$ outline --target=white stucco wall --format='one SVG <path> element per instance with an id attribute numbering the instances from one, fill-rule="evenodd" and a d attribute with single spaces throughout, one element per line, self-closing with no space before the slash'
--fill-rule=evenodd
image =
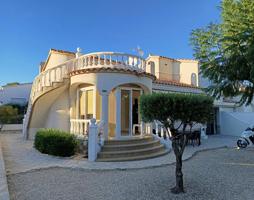
<path id="1" fill-rule="evenodd" d="M 47 116 L 45 120 L 45 128 L 54 128 L 63 130 L 69 132 L 70 128 L 70 120 L 69 101 L 69 94 L 67 88 L 53 103 L 50 108 Z"/>
<path id="2" fill-rule="evenodd" d="M 221 121 L 220 127 L 221 129 L 221 134 L 228 135 L 236 136 L 240 136 L 243 131 L 248 127 L 253 124 L 254 124 L 254 113 L 234 112 L 221 111 L 220 115 Z"/>
<path id="3" fill-rule="evenodd" d="M 2 89 L 0 89 L 0 105 L 3 104 L 18 104 L 22 105 L 26 104 L 29 100 L 30 93 L 32 85 L 32 83 L 24 83 L 26 84 L 12 85 L 7 85 L 2 87 Z"/>

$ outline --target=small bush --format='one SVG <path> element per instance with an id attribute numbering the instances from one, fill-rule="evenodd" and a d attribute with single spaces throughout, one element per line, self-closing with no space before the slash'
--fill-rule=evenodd
<path id="1" fill-rule="evenodd" d="M 36 134 L 34 144 L 35 148 L 42 153 L 44 153 L 57 156 L 61 156 L 65 157 L 74 155 L 77 145 L 77 141 L 74 135 L 71 134 L 66 132 L 54 129 L 40 129 Z"/>

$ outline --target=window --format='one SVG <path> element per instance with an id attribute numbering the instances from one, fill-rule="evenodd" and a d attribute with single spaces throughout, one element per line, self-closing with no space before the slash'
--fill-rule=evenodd
<path id="1" fill-rule="evenodd" d="M 197 86 L 197 75 L 194 73 L 192 73 L 191 76 L 191 85 L 196 86 Z"/>
<path id="2" fill-rule="evenodd" d="M 148 63 L 150 66 L 150 73 L 154 75 L 155 75 L 155 63 L 151 61 Z"/>

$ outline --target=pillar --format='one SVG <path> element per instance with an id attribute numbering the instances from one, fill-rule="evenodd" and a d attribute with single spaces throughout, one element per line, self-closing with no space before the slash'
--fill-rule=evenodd
<path id="1" fill-rule="evenodd" d="M 118 88 L 117 88 L 115 93 L 116 101 L 116 125 L 115 132 L 115 136 L 118 140 L 121 136 L 121 90 Z"/>
<path id="2" fill-rule="evenodd" d="M 101 115 L 101 119 L 104 123 L 105 124 L 104 127 L 103 131 L 104 133 L 104 139 L 107 140 L 108 138 L 108 93 L 104 92 L 101 93 L 102 99 L 102 104 Z"/>

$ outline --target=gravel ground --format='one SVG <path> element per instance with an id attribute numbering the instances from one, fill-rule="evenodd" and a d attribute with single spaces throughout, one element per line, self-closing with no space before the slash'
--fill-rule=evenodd
<path id="1" fill-rule="evenodd" d="M 219 149 L 201 152 L 189 160 L 184 162 L 184 182 L 186 193 L 178 195 L 174 195 L 169 192 L 170 187 L 174 186 L 175 179 L 174 176 L 174 165 L 142 169 L 118 170 L 103 170 L 95 171 L 65 168 L 54 168 L 35 170 L 28 172 L 8 175 L 8 180 L 9 188 L 12 200 L 93 200 L 110 200 L 114 199 L 119 200 L 141 200 L 156 199 L 160 200 L 167 199 L 203 199 L 210 200 L 214 199 L 218 200 L 237 199 L 252 200 L 254 195 L 254 155 L 253 157 L 254 149 L 240 150 L 232 148 Z"/>

